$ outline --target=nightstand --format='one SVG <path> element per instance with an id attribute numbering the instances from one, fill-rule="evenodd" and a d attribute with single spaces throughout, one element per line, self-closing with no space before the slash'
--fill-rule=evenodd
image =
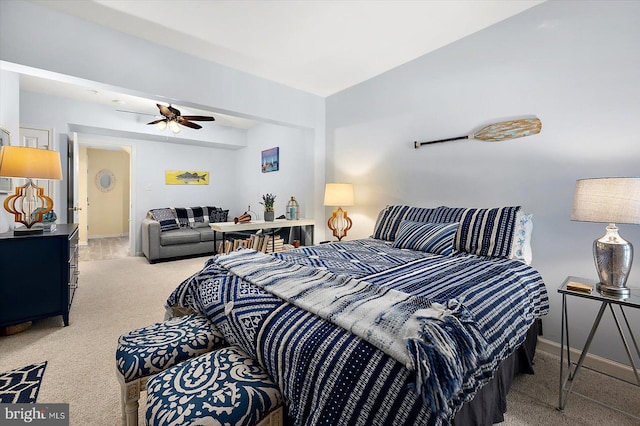
<path id="1" fill-rule="evenodd" d="M 591 343 L 605 311 L 608 307 L 614 319 L 631 366 L 635 375 L 636 383 L 623 380 L 625 382 L 640 387 L 640 375 L 634 361 L 627 338 L 622 330 L 624 325 L 638 357 L 640 357 L 639 343 L 632 331 L 624 309 L 640 309 L 640 289 L 632 289 L 630 297 L 622 299 L 597 292 L 597 282 L 579 277 L 569 276 L 557 291 L 562 294 L 561 356 L 558 410 L 564 410 L 568 397 L 572 393 L 586 397 L 572 390 L 575 380 L 583 364 Z M 577 363 L 571 361 L 569 337 L 567 297 L 576 297 L 595 301 L 601 304 L 583 349 Z M 581 291 L 571 290 L 566 287 L 569 282 L 591 285 L 593 289 L 590 293 Z M 604 403 L 587 398 L 597 403 L 617 411 L 621 411 Z M 639 418 L 629 413 L 623 413 L 637 419 Z M 566 355 L 566 372 L 564 361 Z M 616 306 L 619 312 L 616 314 Z"/>

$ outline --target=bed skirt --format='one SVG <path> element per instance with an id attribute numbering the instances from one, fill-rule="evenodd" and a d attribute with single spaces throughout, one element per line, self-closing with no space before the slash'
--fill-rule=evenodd
<path id="1" fill-rule="evenodd" d="M 453 425 L 458 426 L 488 426 L 504 421 L 504 414 L 507 410 L 507 395 L 511 387 L 514 378 L 520 374 L 534 374 L 533 363 L 540 325 L 540 320 L 536 320 L 530 328 L 523 343 L 517 350 L 501 363 L 493 378 L 477 392 L 474 399 L 464 404 L 454 418 Z"/>

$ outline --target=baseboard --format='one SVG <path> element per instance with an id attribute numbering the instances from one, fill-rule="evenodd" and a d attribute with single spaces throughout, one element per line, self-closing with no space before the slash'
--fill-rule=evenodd
<path id="1" fill-rule="evenodd" d="M 599 371 L 622 380 L 633 383 L 637 383 L 633 370 L 630 366 L 605 358 L 595 355 L 587 354 L 584 363 L 585 366 Z M 553 355 L 560 356 L 561 347 L 558 343 L 539 337 L 537 348 L 539 350 Z M 577 363 L 580 356 L 580 349 L 571 348 L 571 361 Z"/>
<path id="2" fill-rule="evenodd" d="M 88 239 L 110 238 L 119 237 L 128 237 L 129 234 L 127 233 L 122 233 L 120 234 L 113 234 L 97 235 L 93 235 L 88 237 Z"/>

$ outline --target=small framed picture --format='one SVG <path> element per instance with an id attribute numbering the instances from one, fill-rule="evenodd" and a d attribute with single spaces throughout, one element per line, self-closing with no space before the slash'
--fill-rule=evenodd
<path id="1" fill-rule="evenodd" d="M 275 147 L 270 149 L 264 150 L 261 153 L 261 165 L 262 173 L 277 171 L 279 170 L 279 147 Z"/>

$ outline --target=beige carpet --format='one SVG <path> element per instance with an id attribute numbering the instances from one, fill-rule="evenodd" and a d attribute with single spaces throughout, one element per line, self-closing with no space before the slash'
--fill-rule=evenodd
<path id="1" fill-rule="evenodd" d="M 70 404 L 71 425 L 120 425 L 120 390 L 115 374 L 115 349 L 118 336 L 126 331 L 162 320 L 164 314 L 163 303 L 170 292 L 183 280 L 202 267 L 207 257 L 159 263 L 151 265 L 142 257 L 80 262 L 80 286 L 77 291 L 70 315 L 70 325 L 64 328 L 60 317 L 38 321 L 28 330 L 20 334 L 0 338 L 0 372 L 34 363 L 48 361 L 38 401 L 44 403 L 66 402 Z M 556 411 L 558 388 L 559 358 L 540 352 L 537 357 L 537 375 L 518 377 L 509 396 L 509 408 L 504 426 L 545 425 L 638 425 L 640 422 L 573 395 L 564 413 Z M 640 416 L 640 393 L 637 388 L 585 370 L 577 384 L 583 392 L 605 397 Z M 141 407 L 140 418 L 144 415 Z"/>

